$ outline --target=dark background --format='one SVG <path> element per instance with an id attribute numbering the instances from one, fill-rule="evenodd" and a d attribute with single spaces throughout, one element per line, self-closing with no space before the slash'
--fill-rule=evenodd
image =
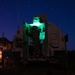
<path id="1" fill-rule="evenodd" d="M 21 27 L 23 26 L 23 21 L 27 22 L 28 23 L 32 23 L 33 16 L 37 15 L 38 14 L 46 14 L 47 16 L 48 22 L 52 22 L 53 23 L 57 26 L 62 30 L 63 34 L 68 34 L 69 38 L 69 40 L 67 44 L 67 49 L 70 50 L 75 50 L 75 0 L 0 0 L 0 36 L 1 38 L 3 31 L 5 36 L 6 37 L 10 40 L 12 40 L 18 28 L 18 24 L 20 28 Z"/>

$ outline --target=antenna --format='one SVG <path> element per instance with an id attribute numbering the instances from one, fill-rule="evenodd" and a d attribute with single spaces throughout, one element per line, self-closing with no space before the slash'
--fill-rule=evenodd
<path id="1" fill-rule="evenodd" d="M 18 28 L 19 30 L 20 20 L 20 0 L 18 0 Z"/>
<path id="2" fill-rule="evenodd" d="M 4 38 L 4 31 L 2 34 L 2 38 Z"/>

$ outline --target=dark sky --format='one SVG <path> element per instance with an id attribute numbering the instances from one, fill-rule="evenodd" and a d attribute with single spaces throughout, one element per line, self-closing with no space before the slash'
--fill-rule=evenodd
<path id="1" fill-rule="evenodd" d="M 37 15 L 38 14 L 46 14 L 47 16 L 48 22 L 52 22 L 53 23 L 57 26 L 62 30 L 64 34 L 67 34 L 68 32 L 69 40 L 67 43 L 67 46 L 68 50 L 72 50 L 73 48 L 75 51 L 75 0 L 0 0 L 0 37 L 2 36 L 2 32 L 4 32 L 6 37 L 10 40 L 12 40 L 14 35 L 15 35 L 16 31 L 18 28 L 18 23 L 20 28 L 21 27 L 23 26 L 23 21 L 26 21 L 28 23 L 32 23 L 33 16 Z"/>

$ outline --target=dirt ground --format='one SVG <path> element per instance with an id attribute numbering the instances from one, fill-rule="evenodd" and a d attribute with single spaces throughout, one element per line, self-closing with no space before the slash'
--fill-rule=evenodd
<path id="1" fill-rule="evenodd" d="M 75 75 L 75 70 L 71 69 L 71 66 L 66 68 L 67 67 L 64 67 L 61 65 L 45 64 L 41 65 L 43 64 L 38 65 L 37 63 L 37 65 L 33 64 L 28 64 L 30 65 L 20 66 L 15 66 L 13 67 L 9 66 L 11 67 L 6 67 L 0 68 L 0 75 Z"/>

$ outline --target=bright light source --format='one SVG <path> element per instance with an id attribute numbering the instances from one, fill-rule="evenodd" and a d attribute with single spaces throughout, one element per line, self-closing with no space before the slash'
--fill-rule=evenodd
<path id="1" fill-rule="evenodd" d="M 0 59 L 2 59 L 2 55 L 0 55 Z"/>
<path id="2" fill-rule="evenodd" d="M 0 51 L 0 55 L 2 55 L 2 51 Z"/>
<path id="3" fill-rule="evenodd" d="M 2 51 L 0 49 L 0 62 L 2 62 Z"/>

